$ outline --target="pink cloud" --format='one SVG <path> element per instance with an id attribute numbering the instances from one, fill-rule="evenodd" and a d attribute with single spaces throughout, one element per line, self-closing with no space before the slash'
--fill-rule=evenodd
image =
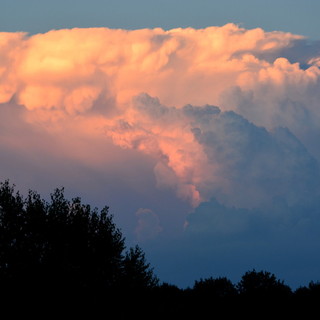
<path id="1" fill-rule="evenodd" d="M 0 56 L 0 102 L 18 104 L 24 106 L 23 120 L 31 126 L 38 125 L 48 134 L 63 142 L 59 151 L 65 156 L 93 167 L 105 160 L 90 148 L 98 141 L 99 149 L 104 143 L 141 152 L 154 161 L 154 174 L 159 188 L 172 188 L 179 197 L 187 200 L 194 206 L 218 194 L 222 200 L 230 193 L 238 190 L 225 162 L 221 161 L 221 154 L 228 154 L 208 147 L 209 140 L 204 143 L 198 139 L 206 131 L 229 140 L 225 111 L 232 109 L 256 125 L 265 127 L 268 132 L 272 132 L 274 126 L 286 126 L 311 149 L 314 145 L 309 136 L 319 133 L 318 123 L 320 112 L 318 104 L 320 72 L 315 62 L 303 70 L 297 62 L 291 62 L 280 55 L 283 50 L 292 48 L 303 37 L 283 32 L 266 32 L 261 29 L 246 30 L 233 24 L 196 30 L 191 28 L 164 31 L 160 28 L 129 31 L 98 28 L 59 30 L 31 36 L 21 33 L 0 33 L 0 43 L 2 48 Z M 310 127 L 309 132 L 299 117 L 300 111 L 310 115 L 304 119 Z M 105 161 L 112 164 L 115 156 L 110 155 Z M 237 131 L 239 135 L 231 138 L 239 139 L 243 131 Z M 254 183 L 250 190 L 258 190 Z M 240 120 L 229 126 L 240 124 Z M 219 105 L 219 110 L 211 105 Z"/>

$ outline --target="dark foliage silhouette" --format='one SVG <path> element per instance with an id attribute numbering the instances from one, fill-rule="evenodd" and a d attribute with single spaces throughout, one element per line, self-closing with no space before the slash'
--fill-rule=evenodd
<path id="1" fill-rule="evenodd" d="M 123 261 L 123 279 L 125 286 L 129 287 L 134 290 L 136 289 L 149 287 L 153 288 L 156 287 L 159 281 L 157 277 L 154 275 L 149 263 L 146 262 L 145 254 L 139 246 L 134 247 L 136 248 L 130 248 L 129 252 L 127 252 Z"/>
<path id="2" fill-rule="evenodd" d="M 298 288 L 295 292 L 294 301 L 296 308 L 302 306 L 303 306 L 305 310 L 311 310 L 311 312 L 315 310 L 319 304 L 320 298 L 320 283 L 311 281 L 308 286 L 302 286 Z"/>
<path id="3" fill-rule="evenodd" d="M 252 270 L 245 273 L 236 285 L 225 277 L 201 279 L 195 282 L 192 288 L 182 289 L 172 284 L 159 282 L 140 247 L 136 246 L 126 250 L 124 237 L 114 223 L 108 207 L 98 210 L 82 203 L 80 197 L 69 200 L 64 197 L 64 188 L 56 189 L 52 194 L 49 202 L 42 199 L 38 193 L 30 191 L 25 199 L 8 182 L 0 182 L 0 306 L 2 311 L 6 307 L 11 306 L 11 312 L 21 309 L 25 314 L 27 306 L 33 310 L 44 308 L 46 312 L 59 311 L 59 315 L 67 309 L 72 310 L 73 315 L 78 311 L 90 310 L 90 315 L 97 311 L 112 319 L 126 319 L 130 318 L 149 319 L 210 318 L 243 316 L 259 318 L 263 316 L 298 316 L 305 318 L 314 311 L 320 300 L 320 283 L 311 281 L 308 286 L 300 287 L 294 291 L 270 272 Z"/>
<path id="4" fill-rule="evenodd" d="M 217 299 L 233 297 L 237 295 L 237 291 L 235 287 L 231 281 L 225 277 L 214 278 L 210 277 L 211 278 L 204 279 L 200 279 L 200 281 L 195 281 L 194 288 L 193 286 L 194 293 L 202 297 L 206 297 L 212 299 Z"/>
<path id="5" fill-rule="evenodd" d="M 25 200 L 7 181 L 0 184 L 0 282 L 2 296 L 11 296 L 16 298 L 19 294 L 23 300 L 37 298 L 47 299 L 49 303 L 56 299 L 60 302 L 74 300 L 93 301 L 97 303 L 107 298 L 112 300 L 112 307 L 123 291 L 134 288 L 140 291 L 146 290 L 156 286 L 158 280 L 149 264 L 147 263 L 143 252 L 138 246 L 125 253 L 125 242 L 120 231 L 114 224 L 107 206 L 99 212 L 88 205 L 82 204 L 80 198 L 75 198 L 70 201 L 65 198 L 63 189 L 56 189 L 51 195 L 51 200 L 48 204 L 36 192 L 30 191 Z"/>
<path id="6" fill-rule="evenodd" d="M 284 282 L 277 279 L 275 275 L 265 271 L 261 271 L 257 272 L 254 269 L 245 273 L 238 284 L 238 290 L 241 295 L 246 296 L 257 299 L 262 298 L 273 298 L 286 297 L 291 295 L 291 291 L 290 287 L 284 284 Z"/>

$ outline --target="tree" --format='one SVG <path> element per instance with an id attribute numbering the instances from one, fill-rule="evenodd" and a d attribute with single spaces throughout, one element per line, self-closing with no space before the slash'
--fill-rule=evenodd
<path id="1" fill-rule="evenodd" d="M 24 239 L 25 230 L 24 215 L 24 205 L 23 200 L 19 193 L 14 194 L 14 187 L 9 185 L 8 180 L 5 183 L 1 183 L 0 188 L 0 278 L 3 284 L 5 284 L 12 280 L 17 274 L 19 269 L 21 269 L 22 265 L 21 261 L 25 255 L 25 251 L 21 244 Z"/>
<path id="2" fill-rule="evenodd" d="M 141 248 L 138 246 L 133 247 L 135 248 L 130 248 L 126 254 L 123 262 L 124 272 L 124 283 L 133 289 L 140 289 L 153 288 L 157 286 L 160 280 L 154 275 L 153 270 L 150 266 L 150 264 L 146 262 L 145 255 Z"/>
<path id="3" fill-rule="evenodd" d="M 308 286 L 303 286 L 296 289 L 294 293 L 295 297 L 300 299 L 301 300 L 310 300 L 308 301 L 315 300 L 319 300 L 320 296 L 320 282 L 315 282 L 311 281 Z"/>
<path id="4" fill-rule="evenodd" d="M 143 252 L 139 247 L 131 248 L 125 253 L 125 241 L 120 230 L 116 227 L 107 206 L 99 212 L 97 208 L 92 209 L 89 205 L 82 204 L 80 197 L 69 200 L 65 198 L 63 188 L 54 190 L 48 203 L 37 193 L 31 190 L 25 200 L 8 181 L 0 183 L 0 289 L 3 295 L 7 295 L 10 288 L 15 296 L 18 292 L 25 298 L 36 294 L 41 295 L 43 299 L 61 297 L 68 299 L 81 297 L 86 300 L 101 301 L 106 298 L 115 300 L 119 295 L 113 293 L 123 290 L 154 287 L 158 280 L 146 260 Z"/>
<path id="5" fill-rule="evenodd" d="M 233 297 L 237 295 L 237 291 L 235 287 L 231 281 L 225 277 L 214 278 L 210 277 L 211 278 L 204 279 L 200 279 L 200 281 L 195 281 L 195 283 L 193 289 L 196 294 L 216 299 L 219 298 L 226 298 Z"/>
<path id="6" fill-rule="evenodd" d="M 291 293 L 291 289 L 281 281 L 277 279 L 275 275 L 269 272 L 265 271 L 261 271 L 257 272 L 254 269 L 245 273 L 238 284 L 238 290 L 241 295 L 253 298 L 271 298 L 288 297 Z"/>

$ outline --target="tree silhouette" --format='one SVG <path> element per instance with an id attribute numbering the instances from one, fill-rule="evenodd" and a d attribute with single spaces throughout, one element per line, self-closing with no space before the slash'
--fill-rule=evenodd
<path id="1" fill-rule="evenodd" d="M 155 287 L 158 281 L 151 267 L 146 261 L 143 251 L 138 247 L 132 248 L 125 252 L 125 241 L 120 231 L 113 222 L 113 218 L 107 206 L 100 211 L 82 203 L 80 198 L 75 198 L 70 201 L 65 198 L 63 188 L 54 190 L 48 203 L 37 193 L 31 190 L 25 200 L 8 181 L 0 183 L 0 289 L 3 296 L 20 297 L 26 299 L 36 296 L 46 300 L 58 298 L 67 301 L 81 299 L 86 302 L 90 300 L 95 302 L 108 301 L 109 305 L 115 305 L 115 300 L 119 298 L 122 292 L 133 288 L 137 290 Z"/>
<path id="2" fill-rule="evenodd" d="M 159 284 L 159 280 L 155 275 L 141 248 L 136 246 L 126 250 L 124 237 L 114 223 L 108 207 L 99 210 L 82 203 L 80 197 L 69 200 L 65 198 L 63 188 L 54 190 L 49 201 L 44 201 L 37 192 L 30 191 L 24 199 L 8 181 L 0 182 L 0 308 L 11 306 L 10 312 L 21 309 L 24 313 L 27 306 L 33 309 L 43 306 L 45 310 L 57 310 L 61 313 L 67 307 L 74 312 L 89 307 L 91 318 L 93 310 L 103 311 L 108 318 L 125 319 L 139 317 L 140 319 L 187 318 L 204 318 L 220 315 L 224 317 L 245 316 L 279 316 L 300 315 L 303 319 L 316 308 L 320 297 L 320 283 L 311 281 L 307 287 L 300 287 L 294 292 L 271 272 L 251 270 L 245 273 L 236 286 L 225 277 L 201 279 L 195 282 L 193 288 L 181 289 L 174 285 L 167 283 Z"/>
<path id="3" fill-rule="evenodd" d="M 318 307 L 319 302 L 320 298 L 320 282 L 315 282 L 311 281 L 308 286 L 301 286 L 295 290 L 294 295 L 294 299 L 293 299 L 295 303 L 296 309 L 300 307 L 301 310 L 302 306 L 305 310 L 308 309 L 313 311 L 314 309 Z"/>
<path id="4" fill-rule="evenodd" d="M 150 266 L 150 264 L 146 262 L 145 255 L 141 248 L 139 246 L 135 246 L 135 248 L 130 248 L 128 253 L 127 252 L 123 261 L 124 273 L 124 283 L 128 286 L 133 289 L 138 289 L 153 288 L 157 286 L 160 280 L 154 275 L 153 270 Z"/>
<path id="5" fill-rule="evenodd" d="M 252 316 L 257 317 L 262 314 L 265 317 L 273 317 L 277 314 L 277 317 L 288 317 L 291 310 L 290 305 L 292 294 L 290 287 L 283 283 L 285 282 L 278 280 L 275 275 L 266 271 L 261 271 L 257 272 L 254 269 L 245 273 L 238 284 L 238 288 L 240 296 L 239 312 Z"/>
<path id="6" fill-rule="evenodd" d="M 218 315 L 225 318 L 233 317 L 233 309 L 228 307 L 230 305 L 234 305 L 236 301 L 235 300 L 237 296 L 237 291 L 235 287 L 231 281 L 225 277 L 220 277 L 216 278 L 210 277 L 211 278 L 201 279 L 195 282 L 190 294 L 192 298 L 190 305 L 195 304 L 192 311 L 190 309 L 188 313 L 193 315 L 193 317 L 208 318 L 213 318 Z"/>
<path id="7" fill-rule="evenodd" d="M 260 271 L 258 272 L 254 269 L 245 273 L 238 284 L 238 290 L 241 295 L 246 296 L 253 298 L 274 298 L 285 297 L 291 294 L 291 289 L 281 281 L 277 279 L 275 275 L 269 272 L 265 271 Z"/>
<path id="8" fill-rule="evenodd" d="M 231 281 L 225 277 L 214 278 L 210 277 L 211 278 L 204 279 L 200 279 L 200 281 L 195 281 L 195 283 L 193 289 L 195 293 L 202 296 L 206 296 L 215 299 L 222 298 L 226 298 L 233 297 L 237 295 L 237 291 L 235 287 Z"/>

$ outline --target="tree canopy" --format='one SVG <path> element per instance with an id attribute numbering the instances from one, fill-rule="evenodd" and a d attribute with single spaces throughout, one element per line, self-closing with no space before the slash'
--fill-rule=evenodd
<path id="1" fill-rule="evenodd" d="M 123 319 L 135 316 L 144 319 L 182 318 L 216 316 L 218 312 L 226 317 L 249 313 L 256 314 L 257 306 L 266 314 L 274 315 L 275 310 L 284 310 L 283 315 L 288 316 L 288 309 L 295 315 L 300 311 L 313 310 L 320 298 L 320 282 L 310 282 L 308 286 L 301 287 L 294 291 L 270 272 L 252 270 L 245 273 L 236 285 L 225 277 L 199 279 L 192 288 L 181 289 L 172 284 L 159 282 L 142 249 L 138 246 L 126 248 L 125 239 L 114 223 L 108 207 L 99 210 L 83 203 L 80 198 L 66 199 L 63 188 L 54 190 L 49 201 L 44 200 L 37 192 L 31 190 L 25 198 L 8 181 L 0 182 L 0 307 L 5 307 L 9 302 L 13 311 L 22 301 L 33 307 L 45 306 L 48 311 L 67 306 L 79 311 L 84 306 L 99 310 L 114 318 Z"/>
<path id="2" fill-rule="evenodd" d="M 88 295 L 98 298 L 104 296 L 117 295 L 122 290 L 144 290 L 157 286 L 158 280 L 150 266 L 146 261 L 143 251 L 137 246 L 126 251 L 125 240 L 121 232 L 114 224 L 113 217 L 109 212 L 109 208 L 105 207 L 100 211 L 82 203 L 80 198 L 66 199 L 63 188 L 54 191 L 49 202 L 42 199 L 38 193 L 31 191 L 25 199 L 10 184 L 8 180 L 0 184 L 0 281 L 3 294 L 7 294 L 9 289 L 12 292 L 29 295 L 39 292 L 44 292 L 51 295 L 80 296 Z"/>

